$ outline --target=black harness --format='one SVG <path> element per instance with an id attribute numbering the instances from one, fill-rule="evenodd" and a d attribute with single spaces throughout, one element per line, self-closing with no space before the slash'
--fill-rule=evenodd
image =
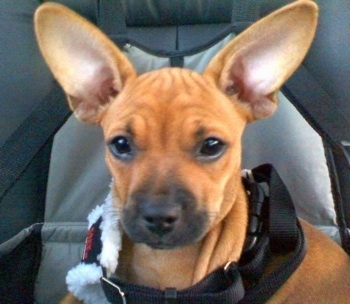
<path id="1" fill-rule="evenodd" d="M 158 304 L 179 304 L 192 303 L 196 304 L 213 303 L 264 303 L 283 285 L 294 271 L 298 268 L 306 253 L 306 244 L 302 229 L 296 215 L 294 207 L 289 193 L 275 169 L 270 165 L 263 165 L 252 170 L 243 180 L 249 199 L 249 223 L 244 253 L 238 263 L 228 262 L 224 268 L 220 268 L 210 274 L 198 283 L 184 290 L 179 291 L 174 288 L 169 288 L 162 290 L 127 283 L 115 278 L 107 278 L 105 274 L 100 280 L 108 302 L 122 304 L 129 303 Z M 90 229 L 87 239 L 83 260 L 84 263 L 98 263 L 97 257 L 102 248 L 100 226 L 102 219 L 100 218 Z M 289 258 L 276 271 L 264 276 L 265 268 L 272 254 L 290 254 Z"/>

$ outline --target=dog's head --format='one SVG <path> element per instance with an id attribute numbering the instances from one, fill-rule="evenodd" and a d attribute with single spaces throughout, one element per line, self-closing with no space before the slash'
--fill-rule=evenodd
<path id="1" fill-rule="evenodd" d="M 241 138 L 246 123 L 270 116 L 277 107 L 276 92 L 302 61 L 312 41 L 316 27 L 317 11 L 316 5 L 309 1 L 298 1 L 262 19 L 229 43 L 211 62 L 203 74 L 183 69 L 167 68 L 137 76 L 131 64 L 112 42 L 94 26 L 73 12 L 58 4 L 45 4 L 37 10 L 35 18 L 36 32 L 40 48 L 54 75 L 65 91 L 71 108 L 80 120 L 102 125 L 106 146 L 106 161 L 114 180 L 115 204 L 122 212 L 122 225 L 132 241 L 145 243 L 154 248 L 174 248 L 198 241 L 229 213 L 235 203 L 240 188 Z"/>

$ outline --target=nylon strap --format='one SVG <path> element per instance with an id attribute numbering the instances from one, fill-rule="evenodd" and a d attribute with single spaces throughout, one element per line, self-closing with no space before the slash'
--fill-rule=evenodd
<path id="1" fill-rule="evenodd" d="M 254 286 L 245 296 L 243 300 L 238 303 L 240 304 L 265 303 L 274 295 L 276 291 L 282 287 L 282 286 L 294 272 L 299 266 L 303 260 L 306 254 L 306 242 L 304 234 L 302 229 L 299 223 L 297 223 L 297 229 L 298 238 L 295 250 L 292 253 L 288 258 L 288 260 L 281 265 L 277 270 L 264 277 L 264 279 Z"/>
<path id="2" fill-rule="evenodd" d="M 302 115 L 322 138 L 326 146 L 326 153 L 332 187 L 332 192 L 335 204 L 335 208 L 342 244 L 345 250 L 350 254 L 350 237 L 349 233 L 350 221 L 350 214 L 345 211 L 350 208 L 350 119 L 344 115 L 337 105 L 327 93 L 307 70 L 304 66 L 300 66 L 299 68 L 281 90 L 285 95 L 294 105 Z"/>
<path id="3" fill-rule="evenodd" d="M 269 164 L 264 164 L 252 170 L 253 176 L 256 182 L 261 183 L 267 183 L 269 187 L 269 213 L 268 217 L 269 235 L 270 239 L 269 244 L 272 254 L 290 254 L 288 260 L 284 263 L 275 271 L 267 276 L 247 292 L 244 298 L 239 304 L 260 303 L 264 303 L 273 296 L 276 291 L 283 285 L 299 266 L 306 254 L 306 244 L 304 234 L 296 215 L 295 209 L 290 195 L 284 183 L 273 166 Z"/>
<path id="4" fill-rule="evenodd" d="M 329 95 L 323 89 L 314 78 L 307 70 L 304 66 L 300 66 L 299 68 L 287 82 L 282 89 L 282 91 L 314 129 L 323 138 L 329 143 L 333 145 L 343 145 L 342 142 L 350 142 L 350 122 L 349 118 L 345 117 L 343 113 Z"/>
<path id="5" fill-rule="evenodd" d="M 186 304 L 191 303 L 200 304 L 215 303 L 219 304 L 234 303 L 238 303 L 244 296 L 244 288 L 242 280 L 237 267 L 233 265 L 230 271 L 231 277 L 229 281 L 223 269 L 219 269 L 209 275 L 199 283 L 185 290 L 178 291 L 175 293 L 173 289 L 170 295 L 170 290 L 161 291 L 161 290 L 121 282 L 115 279 L 107 280 L 102 279 L 102 285 L 106 296 L 109 302 L 115 304 L 130 304 L 134 303 L 151 304 L 162 304 L 169 303 Z"/>
<path id="6" fill-rule="evenodd" d="M 297 247 L 298 235 L 297 218 L 294 206 L 290 195 L 286 187 L 274 167 L 268 164 L 264 164 L 252 170 L 255 180 L 259 183 L 266 182 L 269 186 L 270 193 L 269 196 L 269 225 L 270 247 L 273 253 L 281 253 L 293 251 Z"/>
<path id="7" fill-rule="evenodd" d="M 62 102 L 66 98 L 61 88 L 56 84 L 51 92 L 42 100 L 27 118 L 20 126 L 0 148 L 0 200 L 4 197 L 7 192 L 20 177 L 36 155 L 45 144 L 57 131 L 70 115 L 70 111 L 66 102 Z"/>

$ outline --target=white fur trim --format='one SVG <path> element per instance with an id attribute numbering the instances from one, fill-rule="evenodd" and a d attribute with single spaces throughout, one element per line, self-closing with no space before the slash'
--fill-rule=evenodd
<path id="1" fill-rule="evenodd" d="M 88 222 L 88 229 L 90 229 L 93 224 L 97 222 L 98 219 L 102 216 L 103 210 L 103 206 L 96 206 L 96 208 L 89 214 L 87 218 Z"/>
<path id="2" fill-rule="evenodd" d="M 118 264 L 119 251 L 121 250 L 121 242 L 120 215 L 117 209 L 115 208 L 113 195 L 111 190 L 102 206 L 98 206 L 88 215 L 89 229 L 102 215 L 102 221 L 100 226 L 101 232 L 102 250 L 99 257 L 100 263 L 105 269 L 108 276 L 115 272 Z M 66 278 L 66 282 L 68 286 L 68 290 L 77 298 L 87 304 L 105 304 L 109 303 L 105 296 L 100 283 L 100 279 L 103 275 L 102 271 L 102 267 L 94 263 L 90 264 L 80 263 L 69 271 Z"/>
<path id="3" fill-rule="evenodd" d="M 114 203 L 114 199 L 111 191 L 107 197 L 104 205 L 103 206 L 103 220 L 101 224 L 101 228 L 102 232 L 101 237 L 102 243 L 103 245 L 101 253 L 100 260 L 101 265 L 105 268 L 108 276 L 115 272 L 118 264 L 119 251 L 121 250 L 121 239 L 120 218 L 120 214 L 115 207 Z"/>
<path id="4" fill-rule="evenodd" d="M 100 283 L 100 279 L 102 275 L 102 271 L 101 267 L 94 264 L 87 264 L 81 263 L 69 271 L 66 278 L 66 282 L 68 286 L 68 290 L 76 297 L 80 300 L 84 301 L 85 304 L 105 304 L 109 303 L 106 298 L 103 291 Z"/>

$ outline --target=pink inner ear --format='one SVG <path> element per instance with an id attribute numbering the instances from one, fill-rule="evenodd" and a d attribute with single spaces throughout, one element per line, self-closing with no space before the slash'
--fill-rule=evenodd
<path id="1" fill-rule="evenodd" d="M 237 94 L 240 99 L 245 94 L 244 75 L 244 67 L 241 61 L 240 60 L 234 62 L 227 71 L 224 71 L 222 75 L 222 84 L 224 93 L 231 96 Z"/>
<path id="2" fill-rule="evenodd" d="M 79 103 L 78 106 L 75 111 L 75 114 L 80 120 L 91 123 L 95 123 L 97 119 L 97 116 L 98 112 L 96 107 L 95 104 L 87 102 L 83 103 Z"/>
<path id="3" fill-rule="evenodd" d="M 81 77 L 82 81 L 80 85 L 77 89 L 76 95 L 82 103 L 88 102 L 90 106 L 94 106 L 98 108 L 100 105 L 104 105 L 108 103 L 112 97 L 115 97 L 120 91 L 120 87 L 119 80 L 117 76 L 113 75 L 113 71 L 107 67 L 101 67 L 93 71 L 94 72 L 89 75 L 85 78 Z"/>
<path id="4" fill-rule="evenodd" d="M 97 95 L 101 105 L 103 105 L 109 102 L 111 97 L 112 98 L 115 97 L 120 91 L 115 83 L 115 82 L 114 78 L 111 77 L 104 80 L 100 83 L 96 89 L 96 90 L 98 93 Z"/>
<path id="5" fill-rule="evenodd" d="M 68 76 L 66 75 L 69 80 L 66 86 L 66 91 L 71 95 L 84 102 L 88 101 L 91 105 L 96 104 L 96 106 L 103 105 L 109 102 L 110 98 L 117 95 L 121 88 L 121 83 L 118 69 L 108 53 L 98 42 L 90 40 L 97 38 L 87 34 L 85 38 L 78 30 L 65 44 L 66 49 L 62 50 L 59 56 L 64 57 L 64 67 Z M 81 34 L 80 37 L 76 35 Z"/>
<path id="6" fill-rule="evenodd" d="M 235 56 L 231 62 L 232 63 L 227 64 L 227 70 L 222 75 L 222 83 L 225 94 L 230 95 L 236 95 L 240 101 L 249 103 L 256 99 L 257 87 L 254 80 L 254 70 L 249 67 L 249 63 L 245 62 L 244 58 L 240 56 Z"/>
<path id="7" fill-rule="evenodd" d="M 104 105 L 108 104 L 120 91 L 117 77 L 114 77 L 112 70 L 106 67 L 102 67 L 99 71 L 97 69 L 87 77 L 81 77 L 82 82 L 75 88 L 74 93 L 69 96 L 69 99 L 71 106 L 74 110 L 76 115 L 80 120 L 95 124 L 98 118 L 98 114 Z"/>
<path id="8" fill-rule="evenodd" d="M 226 67 L 227 70 L 222 73 L 222 86 L 224 93 L 230 96 L 237 95 L 238 101 L 249 106 L 251 109 L 253 117 L 256 119 L 264 118 L 270 116 L 276 110 L 274 86 L 276 81 L 273 67 L 269 68 L 268 61 L 262 55 L 257 61 L 255 57 L 244 56 L 237 54 Z"/>

